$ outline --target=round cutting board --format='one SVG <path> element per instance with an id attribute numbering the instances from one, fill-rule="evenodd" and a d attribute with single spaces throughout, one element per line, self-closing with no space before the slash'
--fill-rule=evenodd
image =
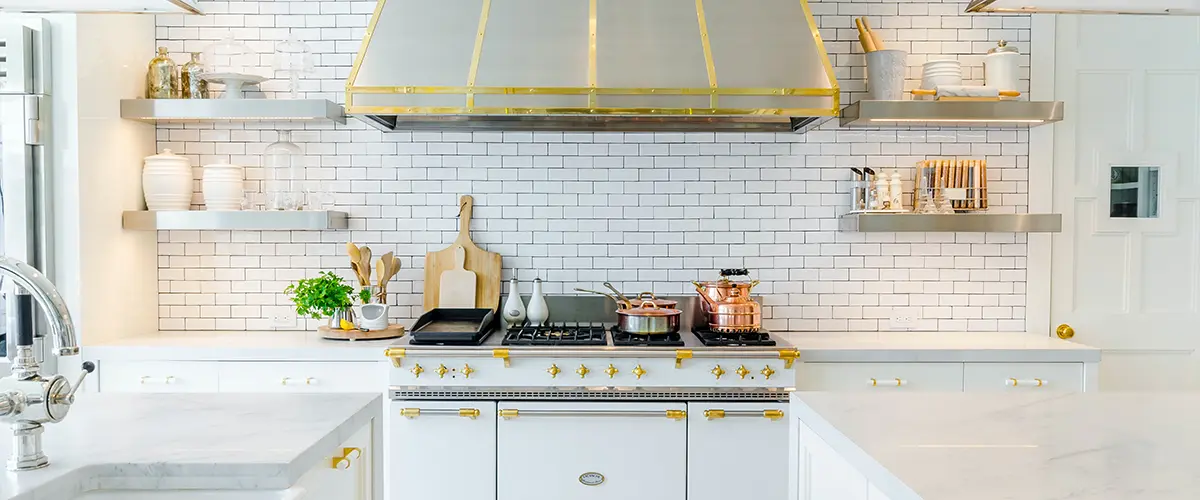
<path id="1" fill-rule="evenodd" d="M 322 326 L 317 329 L 323 338 L 333 340 L 377 340 L 392 339 L 402 337 L 405 333 L 405 327 L 402 325 L 394 324 L 385 329 L 368 331 L 356 330 L 352 330 L 332 329 L 326 326 Z"/>

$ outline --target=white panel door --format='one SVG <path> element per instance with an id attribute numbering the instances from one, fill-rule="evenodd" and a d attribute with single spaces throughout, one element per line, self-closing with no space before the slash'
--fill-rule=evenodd
<path id="1" fill-rule="evenodd" d="M 787 405 L 782 403 L 733 403 L 705 402 L 688 404 L 687 489 L 687 500 L 725 500 L 747 496 L 760 500 L 783 500 L 787 497 L 789 429 L 786 417 Z M 746 482 L 730 478 L 757 478 Z"/>
<path id="2" fill-rule="evenodd" d="M 595 403 L 573 402 L 549 403 L 503 402 L 499 404 L 501 416 L 497 425 L 497 500 L 686 500 L 686 474 L 687 421 L 682 413 L 687 407 L 681 403 Z M 502 417 L 515 409 L 517 417 Z M 730 480 L 741 482 L 743 478 L 729 476 Z"/>
<path id="3" fill-rule="evenodd" d="M 796 500 L 867 500 L 869 485 L 867 479 L 802 422 L 796 421 L 796 431 L 799 444 L 796 476 L 794 475 Z"/>
<path id="4" fill-rule="evenodd" d="M 1076 341 L 1105 349 L 1099 381 L 1103 390 L 1197 388 L 1195 348 L 1200 344 L 1200 53 L 1200 18 L 1156 16 L 1057 16 L 1055 94 L 1066 103 L 1066 119 L 1055 129 L 1054 209 L 1064 214 L 1064 232 L 1053 237 L 1052 324 L 1073 326 Z"/>
<path id="5" fill-rule="evenodd" d="M 389 449 L 384 471 L 389 482 L 388 493 L 390 500 L 466 499 L 473 500 L 495 500 L 496 493 L 496 404 L 492 402 L 464 401 L 394 401 L 389 404 L 389 424 L 391 431 L 387 438 Z"/>

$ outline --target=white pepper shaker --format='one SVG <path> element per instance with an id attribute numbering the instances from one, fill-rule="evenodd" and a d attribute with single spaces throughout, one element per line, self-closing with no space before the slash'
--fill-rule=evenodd
<path id="1" fill-rule="evenodd" d="M 530 324 L 534 326 L 541 326 L 548 320 L 550 313 L 542 289 L 542 282 L 540 278 L 536 278 L 533 287 L 533 293 L 530 300 L 527 312 L 527 318 Z"/>
<path id="2" fill-rule="evenodd" d="M 1009 46 L 1007 41 L 1000 40 L 997 47 L 990 49 L 984 58 L 985 74 L 985 84 L 989 87 L 994 87 L 1001 91 L 1015 91 L 1019 89 L 1020 54 L 1016 48 Z"/>
<path id="3" fill-rule="evenodd" d="M 520 296 L 518 288 L 518 281 L 515 277 L 510 280 L 510 294 L 503 307 L 502 316 L 509 326 L 513 327 L 521 325 L 526 318 L 526 308 Z"/>
<path id="4" fill-rule="evenodd" d="M 891 174 L 889 181 L 889 192 L 891 204 L 891 209 L 896 211 L 903 210 L 903 189 L 901 175 L 898 169 L 894 169 Z"/>

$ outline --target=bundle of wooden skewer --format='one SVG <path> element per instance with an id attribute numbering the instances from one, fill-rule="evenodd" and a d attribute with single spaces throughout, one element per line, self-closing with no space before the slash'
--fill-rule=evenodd
<path id="1" fill-rule="evenodd" d="M 920 194 L 923 188 L 927 188 L 930 199 L 944 198 L 955 211 L 982 211 L 988 209 L 987 160 L 952 159 L 954 160 L 927 160 L 916 163 L 917 172 L 913 200 L 914 211 L 919 212 L 923 202 Z"/>

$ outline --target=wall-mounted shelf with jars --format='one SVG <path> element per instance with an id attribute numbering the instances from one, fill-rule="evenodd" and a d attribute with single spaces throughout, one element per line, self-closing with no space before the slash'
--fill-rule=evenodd
<path id="1" fill-rule="evenodd" d="M 163 121 L 253 120 L 315 120 L 332 121 L 343 124 L 346 122 L 343 106 L 325 99 L 123 99 L 120 104 L 122 118 L 152 122 Z"/>
<path id="2" fill-rule="evenodd" d="M 348 225 L 348 214 L 344 212 L 330 211 L 125 211 L 122 215 L 123 229 L 134 230 L 327 230 L 347 229 Z"/>
<path id="3" fill-rule="evenodd" d="M 955 214 L 870 213 L 856 213 L 842 216 L 840 220 L 840 230 L 850 232 L 997 232 L 1020 233 L 1056 233 L 1062 231 L 1062 214 L 1005 214 L 983 213 Z"/>

